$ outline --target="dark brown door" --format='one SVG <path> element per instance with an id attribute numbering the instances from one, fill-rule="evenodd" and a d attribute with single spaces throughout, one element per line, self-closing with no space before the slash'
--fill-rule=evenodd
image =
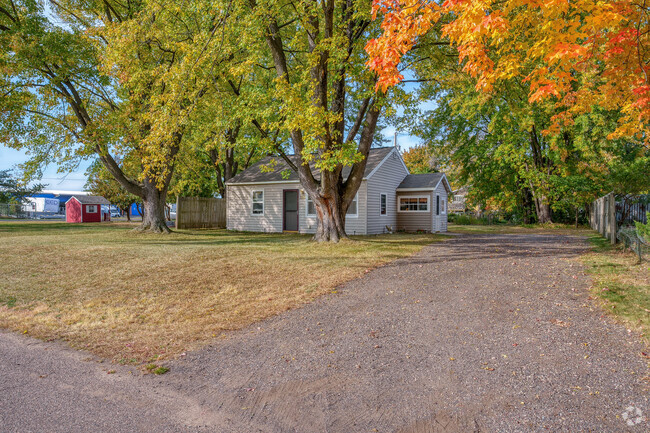
<path id="1" fill-rule="evenodd" d="M 299 204 L 298 200 L 299 198 L 299 194 L 298 190 L 283 190 L 283 201 L 283 226 L 285 231 L 298 231 L 299 224 L 298 221 L 299 216 L 298 215 Z"/>

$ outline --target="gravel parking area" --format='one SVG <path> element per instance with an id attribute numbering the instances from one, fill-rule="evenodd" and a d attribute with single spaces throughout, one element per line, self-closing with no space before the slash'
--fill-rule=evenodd
<path id="1" fill-rule="evenodd" d="M 110 366 L 90 363 L 78 372 L 99 397 L 110 395 L 112 404 L 117 405 L 112 431 L 124 431 L 119 405 L 125 405 L 124 416 L 142 415 L 131 430 L 142 431 L 141 424 L 149 418 L 170 431 L 250 432 L 444 432 L 494 431 L 513 432 L 542 431 L 649 431 L 648 364 L 638 337 L 607 317 L 588 294 L 589 281 L 575 257 L 586 250 L 587 244 L 579 237 L 555 235 L 501 234 L 497 235 L 463 235 L 425 248 L 420 254 L 381 267 L 310 304 L 217 340 L 210 346 L 168 364 L 171 370 L 167 375 L 138 377 L 119 367 L 108 385 L 105 372 Z M 0 414 L 7 427 L 0 431 L 19 431 L 20 420 L 39 410 L 39 398 L 17 400 L 21 388 L 8 388 L 19 369 L 32 368 L 29 364 L 15 367 L 7 361 L 7 341 L 28 340 L 0 333 Z M 105 431 L 110 420 L 102 419 L 101 429 L 66 427 L 64 416 L 55 427 L 29 425 L 33 431 Z M 139 398 L 137 407 L 111 395 L 117 383 Z M 22 389 L 29 388 L 40 379 L 27 375 Z M 73 397 L 68 389 L 61 399 Z M 97 399 L 97 412 L 104 410 Z"/>

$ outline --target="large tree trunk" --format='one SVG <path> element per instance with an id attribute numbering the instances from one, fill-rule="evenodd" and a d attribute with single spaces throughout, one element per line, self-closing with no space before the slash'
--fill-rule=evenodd
<path id="1" fill-rule="evenodd" d="M 170 233 L 171 231 L 166 223 L 165 213 L 167 193 L 167 189 L 159 190 L 154 183 L 145 180 L 144 186 L 143 207 L 144 213 L 142 216 L 142 225 L 136 230 L 143 231 L 151 231 L 155 233 Z"/>
<path id="2" fill-rule="evenodd" d="M 318 218 L 318 223 L 317 230 L 313 238 L 317 242 L 338 242 L 342 239 L 347 239 L 348 237 L 345 231 L 345 217 L 347 206 L 344 206 L 340 199 L 340 195 L 332 192 L 324 196 L 320 195 L 313 200 Z"/>
<path id="3" fill-rule="evenodd" d="M 533 204 L 533 199 L 530 190 L 526 188 L 524 191 L 523 210 L 523 224 L 531 224 L 534 222 L 533 209 L 534 205 Z"/>
<path id="4" fill-rule="evenodd" d="M 552 223 L 550 204 L 546 201 L 545 197 L 542 196 L 538 198 L 535 198 L 538 223 L 543 224 Z"/>

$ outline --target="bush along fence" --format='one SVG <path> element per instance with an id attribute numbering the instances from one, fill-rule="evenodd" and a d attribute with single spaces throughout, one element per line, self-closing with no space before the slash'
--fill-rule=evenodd
<path id="1" fill-rule="evenodd" d="M 226 224 L 226 203 L 225 199 L 215 198 L 187 197 L 178 197 L 176 209 L 176 221 L 175 225 L 176 229 L 205 228 L 225 228 Z"/>

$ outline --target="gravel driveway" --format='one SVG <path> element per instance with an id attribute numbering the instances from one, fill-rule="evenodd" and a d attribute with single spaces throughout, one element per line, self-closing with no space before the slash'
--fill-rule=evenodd
<path id="1" fill-rule="evenodd" d="M 294 310 L 218 340 L 213 345 L 170 364 L 171 372 L 163 376 L 141 376 L 123 368 L 108 376 L 105 370 L 116 367 L 80 361 L 82 354 L 8 334 L 0 334 L 0 431 L 199 431 L 222 432 L 352 432 L 589 431 L 649 431 L 648 366 L 637 337 L 603 315 L 586 290 L 590 282 L 575 257 L 588 247 L 581 238 L 555 235 L 508 235 L 465 235 L 426 247 L 421 253 L 380 268 L 301 309 Z M 48 367 L 47 378 L 38 377 Z M 630 406 L 628 421 L 623 415 Z M 83 410 L 75 410 L 75 401 Z"/>

